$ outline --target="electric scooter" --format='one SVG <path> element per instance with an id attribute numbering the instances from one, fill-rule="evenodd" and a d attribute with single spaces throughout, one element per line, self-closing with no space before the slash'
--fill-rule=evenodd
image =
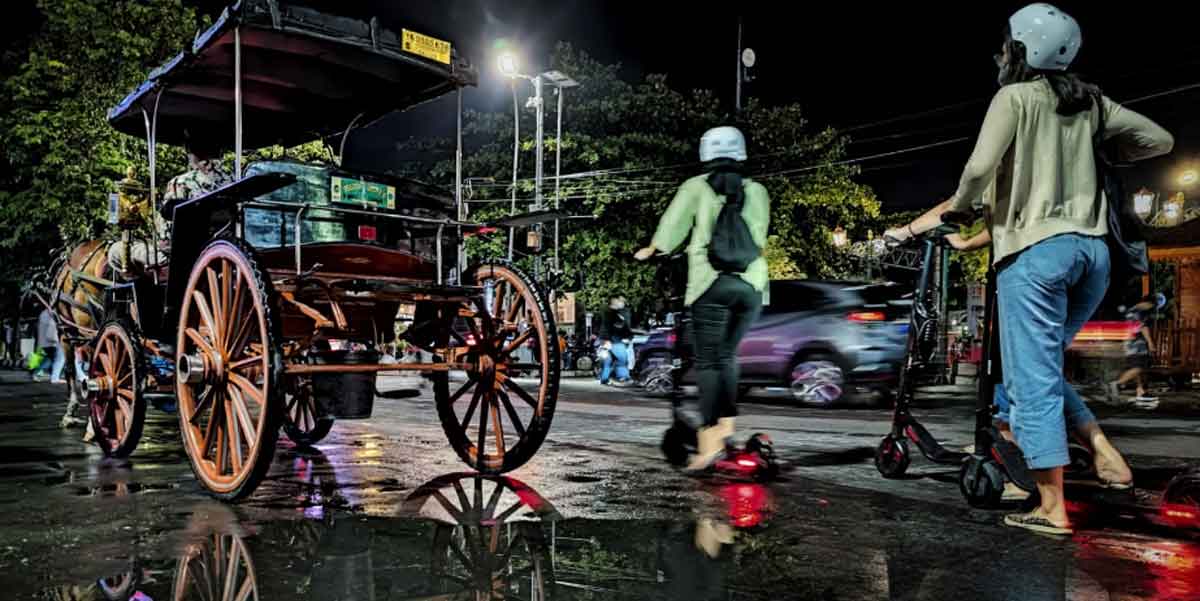
<path id="1" fill-rule="evenodd" d="M 995 270 L 990 268 L 985 287 L 985 311 L 983 329 L 983 359 L 979 367 L 977 399 L 975 415 L 975 445 L 971 454 L 953 453 L 921 441 L 928 435 L 909 415 L 907 403 L 911 401 L 911 385 L 902 374 L 902 393 L 899 398 L 892 432 L 881 444 L 875 463 L 883 475 L 900 474 L 907 465 L 907 444 L 902 436 L 916 442 L 927 456 L 931 454 L 950 461 L 956 455 L 960 456 L 959 489 L 970 506 L 993 509 L 1000 506 L 1006 480 L 1024 490 L 1036 494 L 1036 485 L 1018 446 L 1001 435 L 995 423 L 998 408 L 995 402 L 995 387 L 1001 380 L 1002 367 L 999 341 Z M 1134 488 L 1117 490 L 1096 487 L 1094 481 L 1084 482 L 1077 477 L 1090 471 L 1094 461 L 1085 447 L 1072 443 L 1070 447 L 1071 465 L 1066 467 L 1067 500 L 1079 508 L 1087 508 L 1091 514 L 1101 514 L 1184 530 L 1200 531 L 1200 467 L 1193 467 L 1170 477 L 1160 491 Z M 929 305 L 922 307 L 917 303 L 928 290 L 930 248 L 939 244 L 949 229 L 944 225 L 925 238 L 926 261 L 918 287 L 918 298 L 914 299 L 914 327 L 919 326 L 917 317 L 927 317 Z M 943 222 L 962 224 L 971 220 L 969 216 L 954 214 L 943 215 Z M 910 354 L 906 367 L 914 364 Z M 910 352 L 913 347 L 910 329 Z"/>
<path id="2" fill-rule="evenodd" d="M 937 361 L 937 346 L 941 323 L 940 300 L 944 293 L 936 275 L 948 257 L 948 245 L 944 235 L 958 231 L 957 227 L 942 225 L 920 237 L 922 264 L 912 302 L 904 364 L 901 368 L 890 433 L 882 439 L 875 452 L 874 463 L 880 474 L 887 478 L 899 478 L 905 473 L 911 461 L 910 442 L 930 461 L 940 464 L 957 465 L 967 458 L 967 453 L 950 450 L 937 441 L 911 412 L 916 381 L 920 375 L 940 366 Z M 889 246 L 896 246 L 894 241 L 888 240 Z"/>
<path id="3" fill-rule="evenodd" d="M 691 340 L 690 312 L 683 306 L 683 291 L 686 286 L 686 267 L 682 253 L 666 257 L 656 280 L 669 282 L 668 307 L 675 309 L 674 336 L 676 341 L 671 350 L 671 360 L 643 378 L 643 386 L 652 387 L 656 390 L 667 390 L 672 405 L 672 424 L 664 434 L 660 447 L 668 462 L 676 466 L 685 466 L 690 455 L 697 452 L 697 433 L 704 423 L 696 404 L 687 402 L 683 395 L 682 378 L 695 365 Z M 779 465 L 770 436 L 764 433 L 754 433 L 740 449 L 727 443 L 726 455 L 714 465 L 716 475 L 739 480 L 767 481 L 774 479 L 779 474 Z"/>
<path id="4" fill-rule="evenodd" d="M 965 500 L 974 507 L 995 508 L 999 506 L 1006 479 L 1029 493 L 1036 493 L 1036 487 L 1020 449 L 1001 435 L 994 422 L 998 409 L 995 403 L 995 385 L 1000 382 L 1001 364 L 1000 360 L 995 273 L 990 269 L 986 286 L 983 360 L 981 367 L 976 413 L 975 452 L 966 458 L 960 470 L 959 485 Z M 1066 475 L 1066 498 L 1078 509 L 1086 509 L 1089 515 L 1103 515 L 1192 531 L 1200 530 L 1200 467 L 1193 467 L 1169 477 L 1160 490 L 1137 488 L 1118 490 L 1096 487 L 1094 481 L 1081 480 L 1075 476 L 1088 472 L 1093 462 L 1088 451 L 1079 445 L 1071 444 L 1071 462 Z"/>

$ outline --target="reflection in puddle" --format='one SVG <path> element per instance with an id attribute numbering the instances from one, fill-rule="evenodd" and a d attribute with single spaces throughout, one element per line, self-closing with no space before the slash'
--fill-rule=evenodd
<path id="1" fill-rule="evenodd" d="M 1108 533 L 1063 540 L 998 532 L 994 525 L 957 522 L 954 529 L 932 527 L 927 507 L 882 519 L 856 503 L 848 509 L 832 506 L 821 497 L 799 494 L 777 500 L 768 486 L 733 482 L 705 488 L 707 502 L 694 506 L 685 521 L 565 519 L 548 499 L 518 479 L 462 473 L 435 478 L 408 494 L 391 518 L 324 509 L 317 520 L 258 506 L 207 502 L 187 510 L 170 551 L 132 560 L 125 571 L 83 586 L 45 591 L 44 597 L 59 600 L 252 601 L 272 599 L 373 601 L 387 599 L 493 600 L 706 599 L 965 600 L 1019 599 L 1023 601 L 1197 599 L 1200 588 L 1200 545 Z M 323 471 L 309 458 L 293 467 Z"/>

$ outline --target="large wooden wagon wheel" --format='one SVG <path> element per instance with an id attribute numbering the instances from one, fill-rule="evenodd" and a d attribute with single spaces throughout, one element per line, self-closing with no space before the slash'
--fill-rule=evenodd
<path id="1" fill-rule="evenodd" d="M 146 411 L 146 402 L 143 395 L 143 379 L 145 375 L 141 342 L 135 327 L 123 320 L 113 320 L 104 325 L 92 346 L 92 354 L 88 369 L 88 405 L 97 444 L 108 457 L 126 457 L 134 451 L 141 437 Z"/>
<path id="2" fill-rule="evenodd" d="M 553 597 L 555 582 L 546 525 L 562 517 L 555 508 L 536 491 L 520 481 L 505 477 L 474 474 L 449 474 L 424 484 L 406 499 L 402 511 L 404 516 L 431 519 L 437 522 L 434 533 L 430 569 L 432 591 L 454 598 L 489 599 L 530 599 L 541 601 Z"/>
<path id="3" fill-rule="evenodd" d="M 281 369 L 269 309 L 269 282 L 253 261 L 251 251 L 235 241 L 219 240 L 207 246 L 194 265 L 184 295 L 178 328 L 176 389 L 178 397 L 181 435 L 196 476 L 210 492 L 232 501 L 251 493 L 265 475 L 271 462 L 278 434 L 280 414 L 277 384 Z"/>
<path id="4" fill-rule="evenodd" d="M 560 372 L 559 348 L 554 320 L 546 298 L 533 281 L 510 264 L 480 266 L 473 271 L 474 284 L 484 286 L 484 296 L 466 306 L 449 306 L 447 354 L 457 362 L 467 364 L 466 381 L 451 384 L 448 372 L 436 372 L 433 376 L 435 399 L 441 424 L 452 446 L 467 464 L 484 473 L 501 473 L 520 467 L 535 454 L 548 433 L 557 400 Z"/>
<path id="5" fill-rule="evenodd" d="M 188 545 L 177 564 L 173 589 L 173 600 L 178 601 L 258 601 L 257 579 L 254 564 L 242 538 L 233 533 L 213 533 L 205 541 Z"/>

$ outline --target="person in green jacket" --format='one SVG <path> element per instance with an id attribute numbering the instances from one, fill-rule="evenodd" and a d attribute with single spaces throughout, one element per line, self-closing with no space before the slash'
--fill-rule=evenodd
<path id="1" fill-rule="evenodd" d="M 766 188 L 745 176 L 742 168 L 747 157 L 744 135 L 735 127 L 718 127 L 705 132 L 700 141 L 700 158 L 707 172 L 684 182 L 661 218 L 650 245 L 638 251 L 634 257 L 643 261 L 658 253 L 672 253 L 687 239 L 688 279 L 684 305 L 691 307 L 693 334 L 703 426 L 698 433 L 698 452 L 685 468 L 689 471 L 706 470 L 724 453 L 726 439 L 733 435 L 739 374 L 736 353 L 739 343 L 760 312 L 768 279 L 767 262 L 760 251 L 766 246 L 770 209 L 770 203 Z M 759 251 L 759 255 L 742 273 L 721 273 L 710 264 L 708 249 L 721 208 L 728 202 L 740 203 L 742 216 Z"/>

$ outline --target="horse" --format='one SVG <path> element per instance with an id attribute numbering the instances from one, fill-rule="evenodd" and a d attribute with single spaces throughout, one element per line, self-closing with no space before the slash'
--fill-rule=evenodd
<path id="1" fill-rule="evenodd" d="M 43 288 L 41 300 L 51 311 L 57 322 L 61 347 L 70 364 L 65 374 L 69 392 L 68 404 L 59 426 L 65 428 L 86 422 L 89 435 L 91 431 L 91 421 L 78 418 L 75 413 L 81 403 L 81 383 L 77 379 L 74 359 L 76 349 L 87 350 L 102 324 L 105 312 L 103 298 L 110 270 L 107 259 L 108 243 L 103 240 L 91 240 L 78 245 L 71 251 L 61 253 L 47 272 L 54 275 Z"/>

